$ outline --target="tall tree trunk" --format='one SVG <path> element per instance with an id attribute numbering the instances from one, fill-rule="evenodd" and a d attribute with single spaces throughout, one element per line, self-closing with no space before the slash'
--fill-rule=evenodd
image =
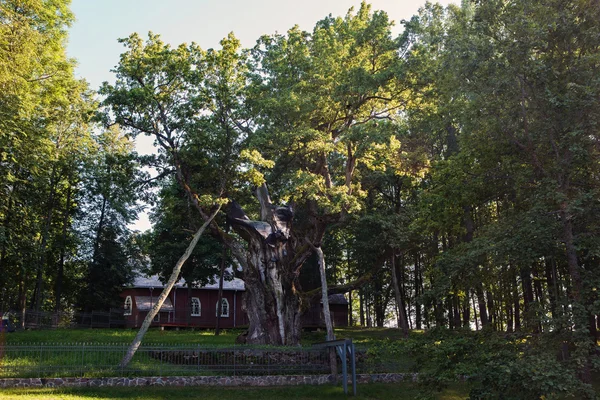
<path id="1" fill-rule="evenodd" d="M 404 302 L 403 302 L 398 281 L 397 275 L 395 258 L 397 257 L 393 253 L 391 259 L 391 264 L 392 280 L 398 313 L 397 314 L 397 324 L 399 329 L 401 329 L 405 338 L 408 338 L 409 332 L 408 324 L 406 320 L 405 309 Z"/>
<path id="2" fill-rule="evenodd" d="M 447 295 L 449 296 L 446 296 L 446 307 L 448 315 L 449 329 L 454 331 L 455 327 L 455 321 L 453 309 L 452 299 L 451 295 Z"/>
<path id="3" fill-rule="evenodd" d="M 557 319 L 558 315 L 557 310 L 557 283 L 555 277 L 555 262 L 553 258 L 549 257 L 545 259 L 545 273 L 547 286 L 548 296 L 550 304 L 550 309 L 553 322 Z"/>
<path id="4" fill-rule="evenodd" d="M 401 310 L 404 314 L 404 319 L 407 323 L 408 327 L 410 331 L 411 325 L 411 321 L 409 315 L 410 306 L 409 301 L 407 298 L 405 282 L 403 270 L 404 262 L 403 256 L 400 261 L 401 270 L 400 268 L 401 274 L 397 275 L 400 292 L 402 303 L 405 307 Z"/>
<path id="5" fill-rule="evenodd" d="M 364 297 L 364 290 L 360 288 L 359 294 L 359 298 L 360 318 L 360 325 L 361 327 L 365 327 L 365 316 Z"/>
<path id="6" fill-rule="evenodd" d="M 468 290 L 465 294 L 465 297 L 463 303 L 463 310 L 462 308 L 463 314 L 462 322 L 463 324 L 463 328 L 465 328 L 469 329 L 470 327 L 470 298 Z"/>
<path id="7" fill-rule="evenodd" d="M 573 302 L 573 312 L 575 329 L 580 331 L 588 329 L 589 319 L 589 311 L 586 310 L 582 295 L 583 285 L 576 250 L 573 228 L 572 217 L 568 209 L 568 204 L 564 201 L 561 205 L 560 215 L 563 228 L 563 238 L 565 246 L 567 262 L 572 284 L 571 294 Z M 580 370 L 581 380 L 586 383 L 591 383 L 591 360 L 588 356 Z M 595 347 L 595 343 L 592 345 Z"/>
<path id="8" fill-rule="evenodd" d="M 372 327 L 371 308 L 370 300 L 367 296 L 365 303 L 366 313 L 366 324 L 367 328 L 371 328 Z"/>
<path id="9" fill-rule="evenodd" d="M 475 305 L 475 296 L 472 297 L 473 306 L 474 318 L 476 331 L 480 330 L 479 329 L 479 324 L 478 320 L 477 309 Z"/>
<path id="10" fill-rule="evenodd" d="M 44 280 L 43 278 L 46 261 L 46 252 L 50 229 L 52 221 L 54 205 L 54 200 L 56 193 L 56 185 L 54 181 L 55 177 L 55 168 L 54 166 L 51 175 L 51 181 L 49 197 L 47 203 L 47 212 L 41 239 L 39 259 L 37 268 L 36 285 L 34 293 L 33 304 L 36 312 L 40 312 L 43 301 L 44 293 Z"/>
<path id="11" fill-rule="evenodd" d="M 26 285 L 27 279 L 25 275 L 25 268 L 20 266 L 19 270 L 19 274 L 18 303 L 18 307 L 20 319 L 20 328 L 23 329 L 25 328 L 26 309 L 27 289 Z"/>
<path id="12" fill-rule="evenodd" d="M 353 311 L 353 298 L 352 293 L 353 295 L 353 291 L 349 291 L 348 294 L 348 318 L 349 316 L 348 322 L 348 324 L 351 328 L 354 324 L 353 315 L 352 309 Z"/>
<path id="13" fill-rule="evenodd" d="M 420 270 L 419 257 L 418 252 L 415 252 L 414 258 L 415 266 L 414 274 L 415 300 L 415 319 L 416 329 L 420 330 L 422 327 L 421 322 L 422 324 L 421 317 L 421 301 L 419 300 L 420 290 Z"/>
<path id="14" fill-rule="evenodd" d="M 518 289 L 518 285 L 516 281 L 517 279 L 515 268 L 513 266 L 512 271 L 513 271 L 512 276 L 511 283 L 513 296 L 514 312 L 514 321 L 515 329 L 514 327 L 515 332 L 521 331 L 521 326 L 520 297 Z"/>
<path id="15" fill-rule="evenodd" d="M 102 204 L 101 209 L 98 226 L 96 232 L 96 236 L 94 240 L 94 244 L 92 260 L 93 265 L 97 260 L 98 255 L 99 251 L 99 247 L 101 236 L 104 227 L 105 213 L 106 215 L 107 198 L 104 196 L 102 196 Z"/>
<path id="16" fill-rule="evenodd" d="M 544 291 L 542 287 L 542 280 L 539 275 L 539 270 L 537 268 L 533 270 L 533 282 L 535 298 L 536 303 L 540 306 L 534 310 L 535 314 L 535 332 L 542 332 L 542 319 L 541 317 L 543 312 L 542 309 L 545 305 L 546 302 L 545 299 Z"/>
<path id="17" fill-rule="evenodd" d="M 178 279 L 182 267 L 185 262 L 190 256 L 202 234 L 220 210 L 221 206 L 219 206 L 204 224 L 199 229 L 194 235 L 192 240 L 184 253 L 180 258 L 174 267 L 172 272 L 163 290 L 156 301 L 156 302 L 146 316 L 136 336 L 127 351 L 120 364 L 121 367 L 126 367 L 133 357 L 139 347 L 144 336 L 151 324 L 153 319 L 159 311 L 174 285 Z"/>
<path id="18" fill-rule="evenodd" d="M 244 295 L 244 302 L 249 322 L 248 330 L 245 340 L 252 344 L 293 345 L 300 343 L 301 322 L 298 274 L 301 264 L 297 264 L 296 255 L 306 250 L 310 255 L 311 247 L 305 241 L 300 244 L 290 238 L 293 211 L 288 207 L 278 207 L 272 204 L 265 184 L 255 190 L 260 204 L 260 221 L 251 221 L 236 202 L 231 203 L 227 214 L 229 223 L 248 244 L 245 254 L 246 258 L 237 258 L 243 265 L 243 275 L 246 288 Z M 311 243 L 321 243 L 322 233 L 312 238 Z"/>
<path id="19" fill-rule="evenodd" d="M 522 266 L 520 269 L 520 273 L 523 295 L 524 312 L 524 316 L 525 328 L 528 330 L 534 330 L 535 323 L 533 313 L 531 306 L 534 301 L 533 286 L 532 287 L 531 271 L 529 266 Z"/>
<path id="20" fill-rule="evenodd" d="M 218 298 L 217 305 L 216 325 L 215 332 L 215 336 L 220 335 L 220 321 L 222 312 L 221 311 L 222 306 L 223 290 L 223 284 L 225 268 L 226 264 L 227 248 L 225 244 L 223 244 L 222 256 L 221 260 L 219 280 Z"/>
<path id="21" fill-rule="evenodd" d="M 327 340 L 331 341 L 335 340 L 335 335 L 332 322 L 329 304 L 328 291 L 324 254 L 320 246 L 316 246 L 310 243 L 317 255 L 320 275 L 322 300 L 321 299 L 327 335 Z M 336 350 L 333 346 L 329 348 L 330 366 L 332 376 L 337 380 L 337 361 Z"/>
<path id="22" fill-rule="evenodd" d="M 492 291 L 488 289 L 486 292 L 487 301 L 488 315 L 488 321 L 490 325 L 494 328 L 495 328 L 494 323 L 495 323 L 494 306 L 494 300 L 493 296 Z"/>
<path id="23" fill-rule="evenodd" d="M 381 280 L 379 279 L 374 279 L 373 286 L 374 286 L 375 294 L 373 302 L 373 305 L 375 317 L 375 323 L 376 327 L 383 327 L 384 322 L 385 318 L 385 309 L 387 305 L 389 298 L 386 298 Z M 384 265 L 385 261 L 382 262 Z"/>
<path id="24" fill-rule="evenodd" d="M 91 311 L 93 301 L 90 296 L 94 291 L 94 286 L 95 282 L 93 282 L 91 277 L 93 269 L 96 265 L 98 261 L 100 249 L 100 244 L 104 228 L 108 203 L 106 196 L 102 195 L 102 202 L 98 224 L 94 241 L 92 257 L 87 266 L 87 273 L 88 275 L 86 279 L 86 295 L 84 299 L 83 309 L 87 312 Z"/>
<path id="25" fill-rule="evenodd" d="M 512 302 L 510 301 L 512 298 L 512 294 L 506 299 L 505 304 L 505 310 L 507 317 L 506 332 L 508 333 L 512 333 L 513 331 L 513 311 Z"/>
<path id="26" fill-rule="evenodd" d="M 574 301 L 581 302 L 582 283 L 574 240 L 573 229 L 571 217 L 567 210 L 567 204 L 563 203 L 560 214 L 563 227 L 563 240 L 565 244 L 566 255 L 569 271 L 573 284 L 571 295 Z"/>
<path id="27" fill-rule="evenodd" d="M 10 239 L 11 223 L 13 215 L 13 199 L 14 193 L 17 189 L 17 184 L 15 183 L 8 197 L 8 202 L 3 224 L 5 235 L 5 240 L 1 241 L 0 254 L 0 312 L 4 311 L 5 307 L 5 300 L 4 296 L 5 290 L 3 290 L 8 284 L 5 279 L 8 272 L 6 269 L 7 249 L 7 244 Z M 6 308 L 10 308 L 10 304 L 9 306 Z"/>
<path id="28" fill-rule="evenodd" d="M 64 210 L 62 231 L 60 256 L 55 287 L 55 312 L 61 312 L 61 302 L 64 273 L 64 269 L 66 250 L 66 244 L 70 213 L 71 193 L 70 181 L 67 190 L 66 201 Z"/>
<path id="29" fill-rule="evenodd" d="M 487 311 L 485 301 L 483 286 L 481 282 L 479 282 L 475 285 L 475 289 L 477 297 L 478 304 L 481 323 L 482 328 L 486 327 L 489 323 Z"/>
<path id="30" fill-rule="evenodd" d="M 460 304 L 459 299 L 457 294 L 453 294 L 452 297 L 452 304 L 454 319 L 454 323 L 455 329 L 459 329 L 462 326 L 460 312 Z"/>

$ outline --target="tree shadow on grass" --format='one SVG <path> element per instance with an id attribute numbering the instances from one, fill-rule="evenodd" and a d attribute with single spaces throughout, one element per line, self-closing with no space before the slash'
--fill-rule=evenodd
<path id="1" fill-rule="evenodd" d="M 163 400 L 196 399 L 211 400 L 253 400 L 286 399 L 306 400 L 319 399 L 348 399 L 340 386 L 323 385 L 321 386 L 305 386 L 256 388 L 188 387 L 113 387 L 42 389 L 13 389 L 0 393 L 0 399 L 81 400 L 126 399 Z M 432 393 L 412 384 L 370 384 L 358 386 L 358 394 L 357 399 L 386 399 L 407 400 L 411 399 L 452 400 L 459 400 L 468 398 L 468 390 L 464 391 L 459 388 L 454 388 L 438 393 Z"/>

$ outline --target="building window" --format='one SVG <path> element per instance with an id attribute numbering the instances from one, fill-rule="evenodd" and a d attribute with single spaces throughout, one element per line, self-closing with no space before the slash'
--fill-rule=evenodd
<path id="1" fill-rule="evenodd" d="M 132 301 L 131 296 L 127 296 L 125 300 L 124 307 L 124 315 L 131 315 L 132 313 Z"/>
<path id="2" fill-rule="evenodd" d="M 199 299 L 200 298 L 193 297 L 191 300 L 191 316 L 201 316 L 201 303 Z"/>
<path id="3" fill-rule="evenodd" d="M 154 317 L 153 322 L 160 322 L 160 312 L 158 312 Z"/>
<path id="4" fill-rule="evenodd" d="M 221 302 L 221 317 L 229 317 L 229 304 L 227 299 L 225 298 L 223 298 Z M 217 310 L 216 312 L 218 313 L 218 303 L 216 306 Z"/>

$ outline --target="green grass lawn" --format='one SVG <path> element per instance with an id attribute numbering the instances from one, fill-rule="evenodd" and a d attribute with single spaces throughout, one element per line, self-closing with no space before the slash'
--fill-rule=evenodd
<path id="1" fill-rule="evenodd" d="M 114 343 L 131 343 L 138 331 L 131 329 L 57 329 L 55 330 L 28 330 L 6 334 L 0 340 L 10 344 L 53 343 L 93 343 L 97 344 Z M 177 344 L 230 345 L 235 343 L 235 339 L 242 330 L 223 330 L 219 336 L 214 336 L 214 331 L 208 330 L 182 330 L 178 331 L 172 330 L 162 331 L 158 329 L 150 329 L 147 333 L 143 342 L 149 344 L 155 343 L 160 344 Z"/>
<path id="2" fill-rule="evenodd" d="M 117 365 L 122 357 L 118 348 L 96 355 L 97 350 L 88 348 L 84 365 L 78 349 L 64 350 L 60 348 L 54 350 L 50 347 L 44 351 L 44 365 L 38 365 L 38 352 L 35 348 L 31 350 L 15 350 L 11 353 L 7 353 L 2 361 L 2 377 L 44 376 L 48 377 L 71 376 L 78 376 L 82 374 L 87 377 L 112 376 L 116 374 L 151 375 L 188 375 L 198 371 L 187 372 L 186 368 L 168 363 L 160 363 L 150 358 L 143 352 L 138 352 L 126 372 L 111 372 L 109 366 Z M 125 348 L 133 339 L 138 330 L 126 329 L 57 329 L 55 330 L 31 330 L 7 334 L 0 338 L 0 342 L 14 345 L 71 344 L 89 345 L 118 344 Z M 216 337 L 213 330 L 168 330 L 150 329 L 145 337 L 142 344 L 151 345 L 182 346 L 186 347 L 201 346 L 234 346 L 236 337 L 243 331 L 239 330 L 226 330 Z M 401 339 L 401 334 L 395 329 L 372 328 L 368 329 L 354 328 L 343 328 L 335 330 L 338 338 L 352 338 L 358 346 L 364 349 L 371 344 L 391 340 Z M 414 364 L 411 359 L 394 357 L 386 363 L 381 357 L 367 365 L 359 364 L 360 372 L 412 372 Z M 303 333 L 302 343 L 305 347 L 325 340 L 325 331 L 313 331 Z M 416 337 L 421 334 L 413 333 Z"/>
<path id="3" fill-rule="evenodd" d="M 167 400 L 191 399 L 218 400 L 229 399 L 238 400 L 296 399 L 348 399 L 341 387 L 325 385 L 325 386 L 276 387 L 272 388 L 226 388 L 204 387 L 182 387 L 100 388 L 42 389 L 11 389 L 0 391 L 0 399 L 33 399 L 48 400 L 52 399 L 77 400 L 122 399 Z M 367 384 L 358 386 L 358 399 L 386 399 L 407 400 L 412 399 L 459 400 L 468 398 L 468 388 L 464 386 L 455 386 L 439 392 L 432 393 L 414 384 Z"/>
<path id="4" fill-rule="evenodd" d="M 130 343 L 138 332 L 133 329 L 57 329 L 55 330 L 29 330 L 7 334 L 0 338 L 0 343 L 4 341 L 9 344 L 28 343 Z M 144 339 L 144 343 L 169 344 L 234 345 L 236 337 L 243 331 L 238 329 L 230 330 L 222 330 L 220 336 L 215 336 L 213 330 L 168 330 L 150 329 Z M 349 327 L 336 329 L 336 338 L 352 338 L 357 345 L 366 345 L 373 342 L 389 339 L 394 340 L 403 338 L 399 329 L 387 328 L 370 328 Z M 323 331 L 303 332 L 301 344 L 306 345 L 326 341 L 326 333 Z M 410 335 L 420 335 L 423 331 L 413 331 Z"/>
<path id="5" fill-rule="evenodd" d="M 369 348 L 368 354 L 357 364 L 360 373 L 377 372 L 419 372 L 430 389 L 441 387 L 443 391 L 433 394 L 424 392 L 423 386 L 409 384 L 397 385 L 362 385 L 360 392 L 362 398 L 425 399 L 456 399 L 467 398 L 468 389 L 465 384 L 454 383 L 456 376 L 472 376 L 476 378 L 471 383 L 476 390 L 484 378 L 499 374 L 515 373 L 515 380 L 503 382 L 503 386 L 497 389 L 501 394 L 505 386 L 512 390 L 521 390 L 544 385 L 557 367 L 552 362 L 546 370 L 543 365 L 523 363 L 516 351 L 523 357 L 532 349 L 538 351 L 540 345 L 527 336 L 514 337 L 488 332 L 454 332 L 448 331 L 432 332 L 412 331 L 409 340 L 404 340 L 399 330 L 376 328 L 340 328 L 335 331 L 338 338 L 352 338 L 359 348 Z M 303 399 L 334 398 L 341 395 L 341 389 L 333 387 L 306 387 L 226 389 L 204 388 L 102 388 L 18 390 L 7 390 L 0 394 L 0 400 L 8 398 L 71 399 L 144 398 L 150 399 L 207 398 L 276 398 L 287 397 Z M 0 345 L 5 342 L 12 344 L 75 343 L 98 344 L 122 344 L 124 349 L 138 331 L 121 329 L 63 329 L 42 331 L 25 331 L 0 336 Z M 178 346 L 232 346 L 241 330 L 225 330 L 219 337 L 209 330 L 162 331 L 153 328 L 146 335 L 144 344 L 160 344 Z M 177 365 L 159 364 L 159 374 L 156 370 L 157 359 L 140 352 L 132 364 L 131 374 L 147 376 L 175 374 L 189 375 Z M 302 343 L 305 347 L 325 340 L 325 332 L 303 332 Z M 37 364 L 23 355 L 13 361 L 17 364 L 27 366 L 31 364 L 32 376 L 36 376 Z M 85 376 L 107 376 L 106 372 L 88 367 L 86 363 Z M 593 383 L 597 394 L 600 386 L 600 376 L 595 374 Z M 541 383 L 517 378 L 522 375 L 541 379 Z M 43 361 L 57 367 L 60 362 L 49 358 Z M 567 398 L 570 390 L 563 385 L 560 393 Z M 5 367 L 12 361 L 6 353 L 3 360 Z M 77 366 L 82 364 L 80 357 L 72 363 Z M 491 366 L 481 370 L 482 365 Z M 55 372 L 63 377 L 61 370 Z M 202 373 L 195 370 L 188 373 Z M 96 368 L 103 365 L 96 363 Z M 82 372 L 75 371 L 75 376 Z M 548 389 L 553 394 L 555 389 Z"/>

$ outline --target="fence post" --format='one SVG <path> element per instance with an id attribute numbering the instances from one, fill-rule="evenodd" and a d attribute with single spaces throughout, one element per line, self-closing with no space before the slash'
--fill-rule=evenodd
<path id="1" fill-rule="evenodd" d="M 356 364 L 356 351 L 354 343 L 350 342 L 351 356 L 352 379 L 353 381 L 353 395 L 356 396 L 357 389 Z"/>
<path id="2" fill-rule="evenodd" d="M 43 344 L 40 344 L 39 362 L 38 377 L 42 378 L 42 372 L 43 366 L 42 368 L 43 362 L 42 364 L 43 354 Z"/>
<path id="3" fill-rule="evenodd" d="M 162 372 L 163 360 L 165 356 L 166 351 L 164 350 L 162 350 L 160 351 L 159 352 L 160 361 L 159 366 L 159 376 L 162 377 Z"/>
<path id="4" fill-rule="evenodd" d="M 84 367 L 85 349 L 85 343 L 82 343 L 81 356 L 81 374 L 82 378 L 84 374 Z"/>

